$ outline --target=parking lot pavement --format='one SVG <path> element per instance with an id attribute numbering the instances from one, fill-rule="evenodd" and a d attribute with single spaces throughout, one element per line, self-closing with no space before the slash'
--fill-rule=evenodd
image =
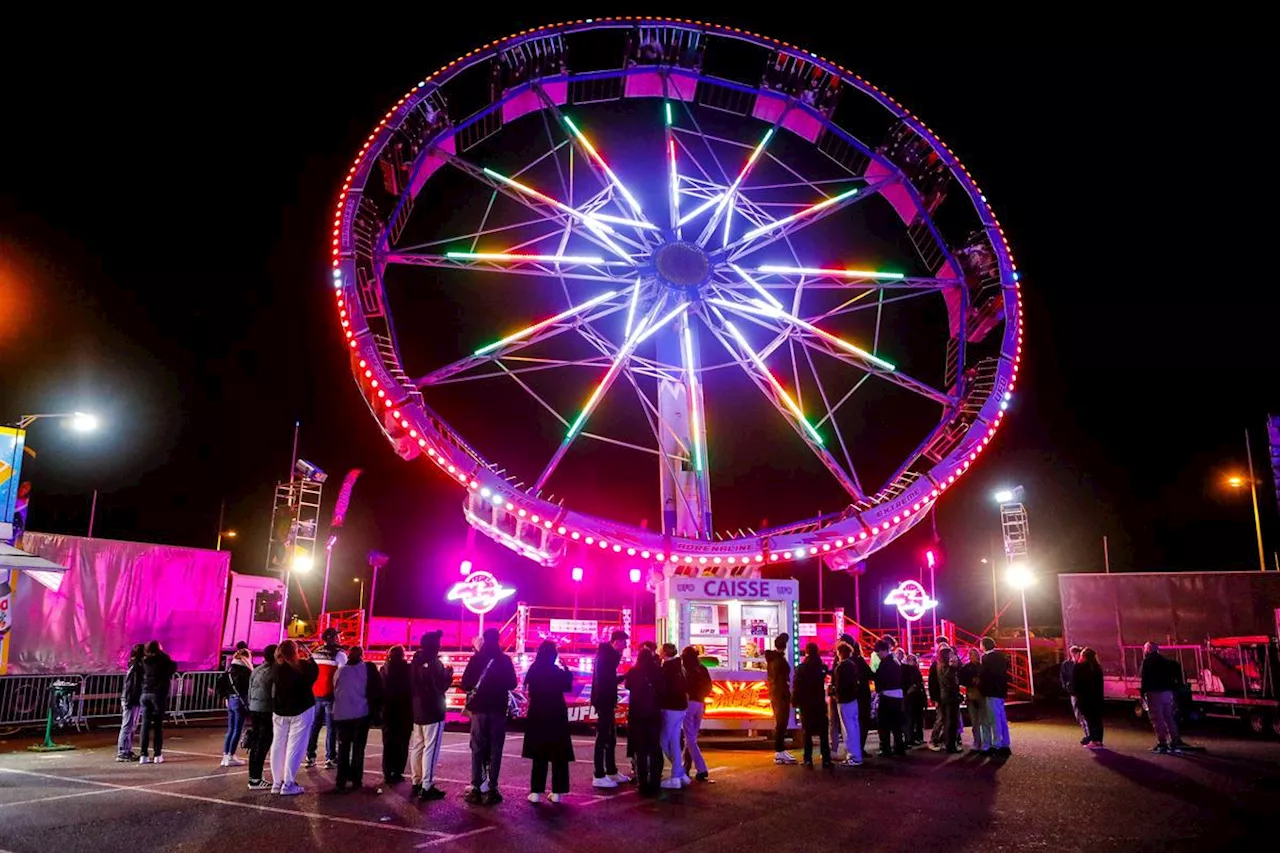
<path id="1" fill-rule="evenodd" d="M 0 853 L 26 851 L 215 851 L 390 850 L 557 851 L 786 851 L 855 844 L 862 850 L 899 850 L 944 844 L 950 850 L 1226 850 L 1269 824 L 1280 776 L 1280 743 L 1220 732 L 1201 738 L 1208 750 L 1179 757 L 1151 755 L 1151 734 L 1120 723 L 1108 733 L 1108 751 L 1095 753 L 1078 747 L 1078 731 L 1063 721 L 1015 724 L 1014 755 L 1005 760 L 917 751 L 903 759 L 870 759 L 861 767 L 827 771 L 775 766 L 764 744 L 710 741 L 706 751 L 713 782 L 643 800 L 632 786 L 601 792 L 590 786 L 590 735 L 577 736 L 572 793 L 564 804 L 527 804 L 529 762 L 519 757 L 522 734 L 509 734 L 500 784 L 507 800 L 497 807 L 470 806 L 461 800 L 470 762 L 465 732 L 447 733 L 438 778 L 449 799 L 424 805 L 408 801 L 408 784 L 378 790 L 381 748 L 379 735 L 370 735 L 365 791 L 332 794 L 332 771 L 302 770 L 303 796 L 282 797 L 246 789 L 246 768 L 219 768 L 221 730 L 180 726 L 167 731 L 164 765 L 115 764 L 113 732 L 64 737 L 76 751 L 42 754 L 20 751 L 26 742 L 0 742 Z"/>

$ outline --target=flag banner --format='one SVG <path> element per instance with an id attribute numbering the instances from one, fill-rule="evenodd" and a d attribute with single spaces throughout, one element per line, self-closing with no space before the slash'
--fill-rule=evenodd
<path id="1" fill-rule="evenodd" d="M 25 442 L 25 430 L 13 427 L 0 427 L 0 522 L 7 524 L 14 522 L 20 482 L 20 478 Z"/>
<path id="2" fill-rule="evenodd" d="M 331 522 L 331 528 L 338 528 L 343 526 L 348 509 L 352 491 L 356 482 L 363 470 L 357 468 L 349 471 L 344 478 L 343 483 L 336 502 Z"/>

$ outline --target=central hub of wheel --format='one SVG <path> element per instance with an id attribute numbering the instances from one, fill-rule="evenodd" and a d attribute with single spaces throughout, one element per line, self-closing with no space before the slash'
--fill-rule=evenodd
<path id="1" fill-rule="evenodd" d="M 711 271 L 711 262 L 705 251 L 695 244 L 687 242 L 675 242 L 664 245 L 654 253 L 654 262 L 658 276 L 669 285 L 679 288 L 693 288 L 701 286 L 708 281 Z"/>

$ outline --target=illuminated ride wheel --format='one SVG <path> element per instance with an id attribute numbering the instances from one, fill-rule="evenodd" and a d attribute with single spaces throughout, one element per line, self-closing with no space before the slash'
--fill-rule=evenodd
<path id="1" fill-rule="evenodd" d="M 370 133 L 344 181 L 333 226 L 331 288 L 358 387 L 400 456 L 425 458 L 464 490 L 467 522 L 525 556 L 551 566 L 571 551 L 730 574 L 817 555 L 844 569 L 909 530 L 980 456 L 1001 424 L 1018 376 L 1022 337 L 1018 275 L 996 217 L 968 171 L 923 123 L 866 80 L 798 48 L 743 31 L 689 21 L 615 18 L 577 21 L 520 33 L 470 52 L 414 86 Z M 756 522 L 783 513 L 804 517 L 780 526 Z"/>

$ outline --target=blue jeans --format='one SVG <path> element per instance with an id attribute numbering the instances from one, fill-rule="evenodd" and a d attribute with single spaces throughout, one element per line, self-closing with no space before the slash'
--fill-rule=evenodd
<path id="1" fill-rule="evenodd" d="M 247 710 L 241 698 L 233 695 L 228 700 L 228 720 L 223 752 L 224 755 L 233 755 L 237 749 L 247 715 Z"/>
<path id="2" fill-rule="evenodd" d="M 118 741 L 118 756 L 132 753 L 133 744 L 135 731 L 142 717 L 143 709 L 141 705 L 122 706 L 122 721 Z"/>
<path id="3" fill-rule="evenodd" d="M 988 697 L 987 701 L 989 717 L 993 732 L 993 743 L 988 742 L 988 747 L 1006 749 L 1010 748 L 1010 738 L 1008 722 L 1005 707 L 1005 699 Z"/>
<path id="4" fill-rule="evenodd" d="M 310 731 L 306 754 L 308 759 L 314 761 L 317 754 L 319 732 L 322 727 L 326 728 L 325 749 L 325 757 L 328 762 L 336 762 L 336 730 L 333 719 L 333 697 L 317 698 L 315 702 L 315 713 Z"/>

